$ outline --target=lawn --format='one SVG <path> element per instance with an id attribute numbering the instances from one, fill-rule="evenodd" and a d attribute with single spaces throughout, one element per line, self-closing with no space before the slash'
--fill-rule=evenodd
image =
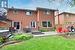
<path id="1" fill-rule="evenodd" d="M 1 50 L 75 50 L 75 40 L 73 39 L 67 39 L 63 37 L 59 36 L 49 36 L 47 37 L 41 37 L 33 38 L 29 40 L 25 41 L 15 44 L 8 45 L 3 47 Z"/>

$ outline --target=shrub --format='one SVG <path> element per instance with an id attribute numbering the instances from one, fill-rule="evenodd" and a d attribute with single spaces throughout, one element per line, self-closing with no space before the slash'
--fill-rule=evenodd
<path id="1" fill-rule="evenodd" d="M 55 31 L 56 29 L 56 27 L 53 27 L 51 31 Z"/>
<path id="2" fill-rule="evenodd" d="M 2 37 L 0 35 L 0 43 L 1 45 L 4 41 Z"/>
<path id="3" fill-rule="evenodd" d="M 38 31 L 43 32 L 48 32 L 48 30 L 46 29 L 41 29 Z"/>
<path id="4" fill-rule="evenodd" d="M 21 41 L 27 40 L 33 37 L 32 35 L 22 34 L 18 34 L 14 35 L 11 39 L 10 37 L 10 40 L 14 40 Z"/>
<path id="5" fill-rule="evenodd" d="M 75 35 L 75 32 L 67 32 L 66 35 Z"/>

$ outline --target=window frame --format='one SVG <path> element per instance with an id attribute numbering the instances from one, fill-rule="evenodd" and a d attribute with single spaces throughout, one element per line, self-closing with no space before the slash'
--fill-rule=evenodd
<path id="1" fill-rule="evenodd" d="M 18 10 L 14 10 L 13 13 L 14 14 L 18 14 Z"/>
<path id="2" fill-rule="evenodd" d="M 43 22 L 46 22 L 47 23 L 47 27 L 44 28 L 49 28 L 52 27 L 52 23 L 50 21 L 42 21 L 42 27 L 44 27 L 43 25 Z M 51 26 L 49 26 L 49 23 L 50 23 Z M 49 23 L 48 22 L 49 22 Z"/>
<path id="3" fill-rule="evenodd" d="M 47 10 L 43 13 L 46 15 L 49 15 L 50 13 L 51 12 Z"/>
<path id="4" fill-rule="evenodd" d="M 20 22 L 13 22 L 13 27 L 16 27 L 17 30 L 17 24 L 19 27 L 20 30 Z"/>
<path id="5" fill-rule="evenodd" d="M 31 21 L 31 28 L 35 28 L 36 28 L 36 21 Z M 35 25 L 35 27 L 33 26 Z M 34 24 L 34 23 L 35 23 L 35 24 Z"/>
<path id="6" fill-rule="evenodd" d="M 70 16 L 70 14 L 66 14 L 66 17 L 69 18 Z"/>
<path id="7" fill-rule="evenodd" d="M 31 11 L 27 11 L 24 13 L 28 16 L 31 16 L 32 14 L 32 12 Z"/>
<path id="8" fill-rule="evenodd" d="M 43 24 L 45 23 L 43 22 L 46 22 L 45 25 L 46 23 L 46 27 L 47 27 L 47 21 L 43 21 L 42 22 L 42 27 L 45 27 Z"/>

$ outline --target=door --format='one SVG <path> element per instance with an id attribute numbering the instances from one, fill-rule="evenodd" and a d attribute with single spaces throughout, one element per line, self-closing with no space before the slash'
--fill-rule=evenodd
<path id="1" fill-rule="evenodd" d="M 20 29 L 20 22 L 14 22 L 14 27 L 16 27 L 16 29 Z"/>

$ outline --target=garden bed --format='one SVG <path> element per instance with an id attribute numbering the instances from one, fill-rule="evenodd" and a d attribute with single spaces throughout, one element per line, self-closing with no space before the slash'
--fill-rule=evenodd
<path id="1" fill-rule="evenodd" d="M 15 34 L 10 37 L 6 39 L 5 40 L 2 36 L 0 39 L 0 41 L 1 45 L 0 43 L 0 48 L 6 45 L 12 44 L 24 41 L 31 39 L 33 36 L 29 34 Z"/>
<path id="2" fill-rule="evenodd" d="M 69 33 L 64 33 L 59 34 L 57 35 L 62 36 L 69 39 L 75 39 L 75 32 L 67 32 Z"/>

